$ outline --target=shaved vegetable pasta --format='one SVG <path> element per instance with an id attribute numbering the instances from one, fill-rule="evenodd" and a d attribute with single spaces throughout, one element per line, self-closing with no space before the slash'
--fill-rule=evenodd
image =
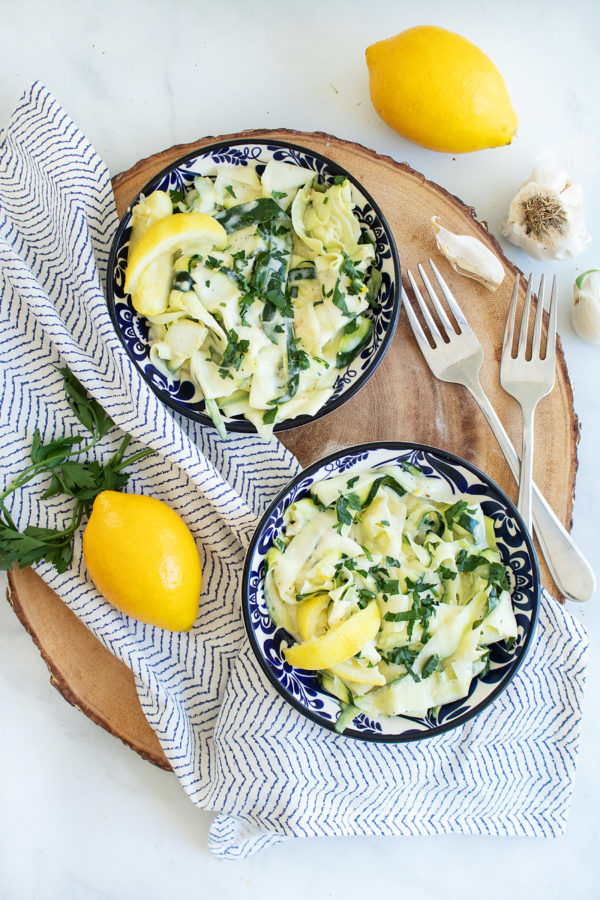
<path id="1" fill-rule="evenodd" d="M 318 673 L 324 687 L 342 702 L 341 730 L 360 711 L 374 718 L 402 715 L 423 717 L 432 709 L 467 696 L 473 678 L 488 671 L 490 643 L 516 638 L 517 630 L 507 572 L 496 544 L 493 523 L 471 498 L 453 495 L 440 479 L 426 477 L 416 465 L 405 463 L 331 477 L 312 486 L 310 495 L 291 504 L 285 513 L 283 531 L 268 552 L 265 591 L 269 612 L 277 626 L 285 628 L 298 643 L 284 651 L 289 663 Z"/>
<path id="2" fill-rule="evenodd" d="M 351 183 L 343 176 L 336 176 L 331 183 L 320 183 L 314 171 L 272 160 L 259 173 L 253 165 L 217 165 L 213 176 L 196 177 L 188 193 L 156 191 L 134 207 L 132 239 L 136 241 L 160 218 L 200 213 L 215 219 L 228 235 L 223 249 L 206 249 L 206 244 L 156 256 L 140 279 L 140 288 L 132 293 L 133 304 L 149 321 L 150 360 L 166 377 L 191 381 L 196 392 L 192 400 L 202 400 L 221 436 L 226 439 L 226 417 L 244 415 L 266 439 L 277 423 L 302 415 L 314 415 L 331 397 L 337 376 L 370 342 L 374 324 L 368 307 L 376 308 L 382 274 L 374 267 L 375 251 L 371 238 L 355 217 Z"/>

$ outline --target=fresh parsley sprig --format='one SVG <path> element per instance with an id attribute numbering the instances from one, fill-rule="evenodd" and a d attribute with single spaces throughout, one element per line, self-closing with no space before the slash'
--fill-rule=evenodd
<path id="1" fill-rule="evenodd" d="M 43 445 L 39 430 L 35 429 L 30 453 L 31 463 L 0 492 L 0 569 L 7 570 L 17 563 L 23 568 L 45 559 L 61 573 L 67 569 L 72 559 L 72 539 L 84 517 L 90 513 L 95 497 L 103 490 L 122 490 L 130 476 L 123 472 L 124 468 L 154 452 L 148 447 L 125 459 L 125 451 L 132 438 L 126 434 L 113 457 L 104 465 L 95 460 L 81 460 L 76 458 L 90 452 L 115 424 L 97 402 L 87 392 L 67 367 L 59 370 L 63 378 L 66 401 L 78 420 L 92 436 L 88 441 L 81 435 L 57 438 Z M 5 503 L 8 496 L 23 487 L 36 477 L 50 475 L 50 484 L 42 496 L 43 500 L 63 493 L 75 499 L 71 522 L 62 530 L 28 525 L 22 531 L 17 527 Z"/>

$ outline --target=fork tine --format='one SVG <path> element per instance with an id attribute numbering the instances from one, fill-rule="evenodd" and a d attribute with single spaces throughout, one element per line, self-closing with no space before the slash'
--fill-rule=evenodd
<path id="1" fill-rule="evenodd" d="M 456 333 L 426 274 L 421 264 L 418 264 L 418 269 L 424 283 L 434 309 L 438 315 L 442 324 L 445 329 L 448 336 L 450 337 Z"/>
<path id="2" fill-rule="evenodd" d="M 540 358 L 541 336 L 545 294 L 545 285 L 544 276 L 542 273 L 540 280 L 533 335 L 532 346 L 532 360 Z"/>
<path id="3" fill-rule="evenodd" d="M 434 340 L 435 343 L 443 342 L 442 336 L 427 306 L 413 277 L 411 272 L 407 269 L 407 275 L 409 279 L 419 306 Z"/>
<path id="4" fill-rule="evenodd" d="M 411 302 L 405 290 L 401 286 L 401 298 L 416 340 L 423 354 L 426 355 L 427 351 L 431 351 L 431 347 L 428 341 L 424 331 L 417 317 Z"/>
<path id="5" fill-rule="evenodd" d="M 528 282 L 525 302 L 522 313 L 517 351 L 517 356 L 521 356 L 525 357 L 526 346 L 527 342 L 528 325 L 531 299 L 533 274 L 530 274 Z"/>
<path id="6" fill-rule="evenodd" d="M 502 360 L 507 355 L 511 358 L 514 336 L 514 328 L 519 288 L 519 282 L 520 278 L 517 274 L 507 317 L 503 341 L 502 354 Z"/>
<path id="7" fill-rule="evenodd" d="M 429 257 L 429 262 L 444 296 L 452 312 L 457 323 L 462 331 L 471 329 L 463 313 L 442 276 L 439 272 L 433 261 Z"/>
<path id="8" fill-rule="evenodd" d="M 545 360 L 552 359 L 552 366 L 554 367 L 555 348 L 556 342 L 557 320 L 557 292 L 556 275 L 554 275 L 552 285 L 549 310 L 549 320 L 546 345 Z"/>

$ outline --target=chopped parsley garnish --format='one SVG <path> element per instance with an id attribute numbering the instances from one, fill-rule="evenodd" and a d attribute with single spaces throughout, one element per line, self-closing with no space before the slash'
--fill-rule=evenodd
<path id="1" fill-rule="evenodd" d="M 188 272 L 191 272 L 192 267 L 197 263 L 202 262 L 203 256 L 199 254 L 193 254 L 189 259 L 187 265 Z"/>
<path id="2" fill-rule="evenodd" d="M 400 496 L 404 496 L 407 492 L 403 487 L 393 476 L 387 475 L 376 478 L 371 485 L 363 506 L 366 508 L 371 504 L 380 488 L 383 485 L 389 487 Z"/>
<path id="3" fill-rule="evenodd" d="M 415 682 L 420 682 L 420 677 L 414 671 L 412 667 L 418 655 L 419 651 L 408 647 L 397 647 L 387 653 L 382 655 L 383 660 L 389 664 L 396 665 L 401 665 L 405 667 Z"/>
<path id="4" fill-rule="evenodd" d="M 241 295 L 238 302 L 239 311 L 242 325 L 249 326 L 246 316 L 255 299 L 254 295 L 250 293 L 246 293 Z"/>
<path id="5" fill-rule="evenodd" d="M 415 613 L 415 619 L 409 622 L 408 634 L 409 638 L 412 634 L 414 623 L 418 620 L 423 630 L 422 641 L 424 644 L 428 638 L 427 628 L 430 619 L 433 614 L 435 609 L 439 602 L 437 598 L 438 591 L 436 585 L 424 581 L 425 574 L 422 574 L 416 581 L 409 578 L 406 579 L 407 590 L 412 593 L 413 601 L 413 610 Z"/>
<path id="6" fill-rule="evenodd" d="M 399 622 L 408 622 L 416 620 L 417 616 L 417 612 L 413 609 L 409 610 L 396 612 L 386 612 L 383 617 L 384 620 L 396 623 Z"/>
<path id="7" fill-rule="evenodd" d="M 469 513 L 474 511 L 469 509 L 468 504 L 465 500 L 459 500 L 445 511 L 444 516 L 449 529 L 453 528 L 455 522 L 470 533 L 473 534 L 478 523 Z"/>
<path id="8" fill-rule="evenodd" d="M 486 572 L 485 576 L 489 584 L 496 586 L 501 591 L 510 589 L 506 567 L 500 563 L 496 562 L 490 562 L 484 555 L 469 555 L 468 551 L 463 549 L 458 554 L 456 560 L 457 568 L 459 572 L 472 572 L 481 567 L 486 567 Z"/>
<path id="9" fill-rule="evenodd" d="M 443 565 L 439 565 L 436 571 L 440 576 L 441 579 L 446 580 L 454 580 L 457 576 L 457 572 Z"/>
<path id="10" fill-rule="evenodd" d="M 339 276 L 334 287 L 332 302 L 335 306 L 341 310 L 343 314 L 349 317 L 353 315 L 348 308 L 346 301 L 346 296 L 340 287 L 341 278 Z"/>
<path id="11" fill-rule="evenodd" d="M 348 277 L 349 282 L 347 291 L 351 295 L 357 295 L 363 290 L 364 286 L 363 277 L 349 255 L 344 250 L 342 253 L 344 260 L 340 266 L 339 273 Z"/>
<path id="12" fill-rule="evenodd" d="M 366 283 L 366 298 L 369 305 L 372 309 L 376 310 L 380 309 L 380 305 L 377 301 L 377 299 L 381 286 L 383 280 L 382 275 L 379 269 L 373 267 Z"/>
<path id="13" fill-rule="evenodd" d="M 193 289 L 193 285 L 194 283 L 191 275 L 185 271 L 180 271 L 174 274 L 172 289 L 183 292 L 187 292 Z"/>
<path id="14" fill-rule="evenodd" d="M 352 524 L 354 518 L 352 514 L 349 510 L 361 510 L 360 498 L 354 493 L 339 496 L 336 506 L 337 524 L 335 527 L 341 534 L 341 529 L 344 525 L 348 525 Z"/>
<path id="15" fill-rule="evenodd" d="M 380 587 L 382 592 L 389 594 L 399 594 L 400 592 L 399 579 L 386 579 L 381 582 Z"/>
<path id="16" fill-rule="evenodd" d="M 438 670 L 440 662 L 440 657 L 434 654 L 430 657 L 422 667 L 421 672 L 421 676 L 423 680 L 429 677 Z"/>
<path id="17" fill-rule="evenodd" d="M 274 406 L 265 412 L 263 416 L 263 424 L 273 424 L 276 418 L 278 410 L 278 406 Z"/>
<path id="18" fill-rule="evenodd" d="M 488 594 L 486 610 L 481 618 L 473 623 L 473 629 L 479 627 L 487 616 L 489 616 L 499 604 L 500 600 L 500 596 L 496 587 L 492 585 Z"/>
<path id="19" fill-rule="evenodd" d="M 229 369 L 232 367 L 237 371 L 240 367 L 246 354 L 249 349 L 249 341 L 245 339 L 240 341 L 236 332 L 232 329 L 228 335 L 228 343 L 221 360 L 219 371 L 220 376 L 224 378 L 230 375 Z"/>

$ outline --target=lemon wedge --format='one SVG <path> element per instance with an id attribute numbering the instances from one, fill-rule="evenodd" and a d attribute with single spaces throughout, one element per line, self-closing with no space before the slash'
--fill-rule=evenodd
<path id="1" fill-rule="evenodd" d="M 309 597 L 300 603 L 297 609 L 297 623 L 298 631 L 303 641 L 307 641 L 315 638 L 320 617 L 327 607 L 330 601 L 329 594 L 322 592 Z"/>
<path id="2" fill-rule="evenodd" d="M 308 670 L 329 669 L 351 658 L 370 640 L 377 634 L 382 619 L 376 602 L 371 602 L 364 609 L 360 610 L 319 637 L 311 639 L 284 650 L 285 657 L 291 665 Z"/>
<path id="3" fill-rule="evenodd" d="M 370 667 L 362 667 L 355 658 L 331 667 L 331 671 L 345 682 L 352 682 L 355 684 L 362 684 L 374 686 L 382 686 L 386 684 L 385 677 L 376 666 Z"/>
<path id="4" fill-rule="evenodd" d="M 228 238 L 223 226 L 212 217 L 202 213 L 189 213 L 169 216 L 162 218 L 150 225 L 133 248 L 128 259 L 125 283 L 125 292 L 130 294 L 135 291 L 142 273 L 161 255 L 178 251 L 193 251 L 201 249 L 205 252 L 211 249 L 223 249 Z"/>

